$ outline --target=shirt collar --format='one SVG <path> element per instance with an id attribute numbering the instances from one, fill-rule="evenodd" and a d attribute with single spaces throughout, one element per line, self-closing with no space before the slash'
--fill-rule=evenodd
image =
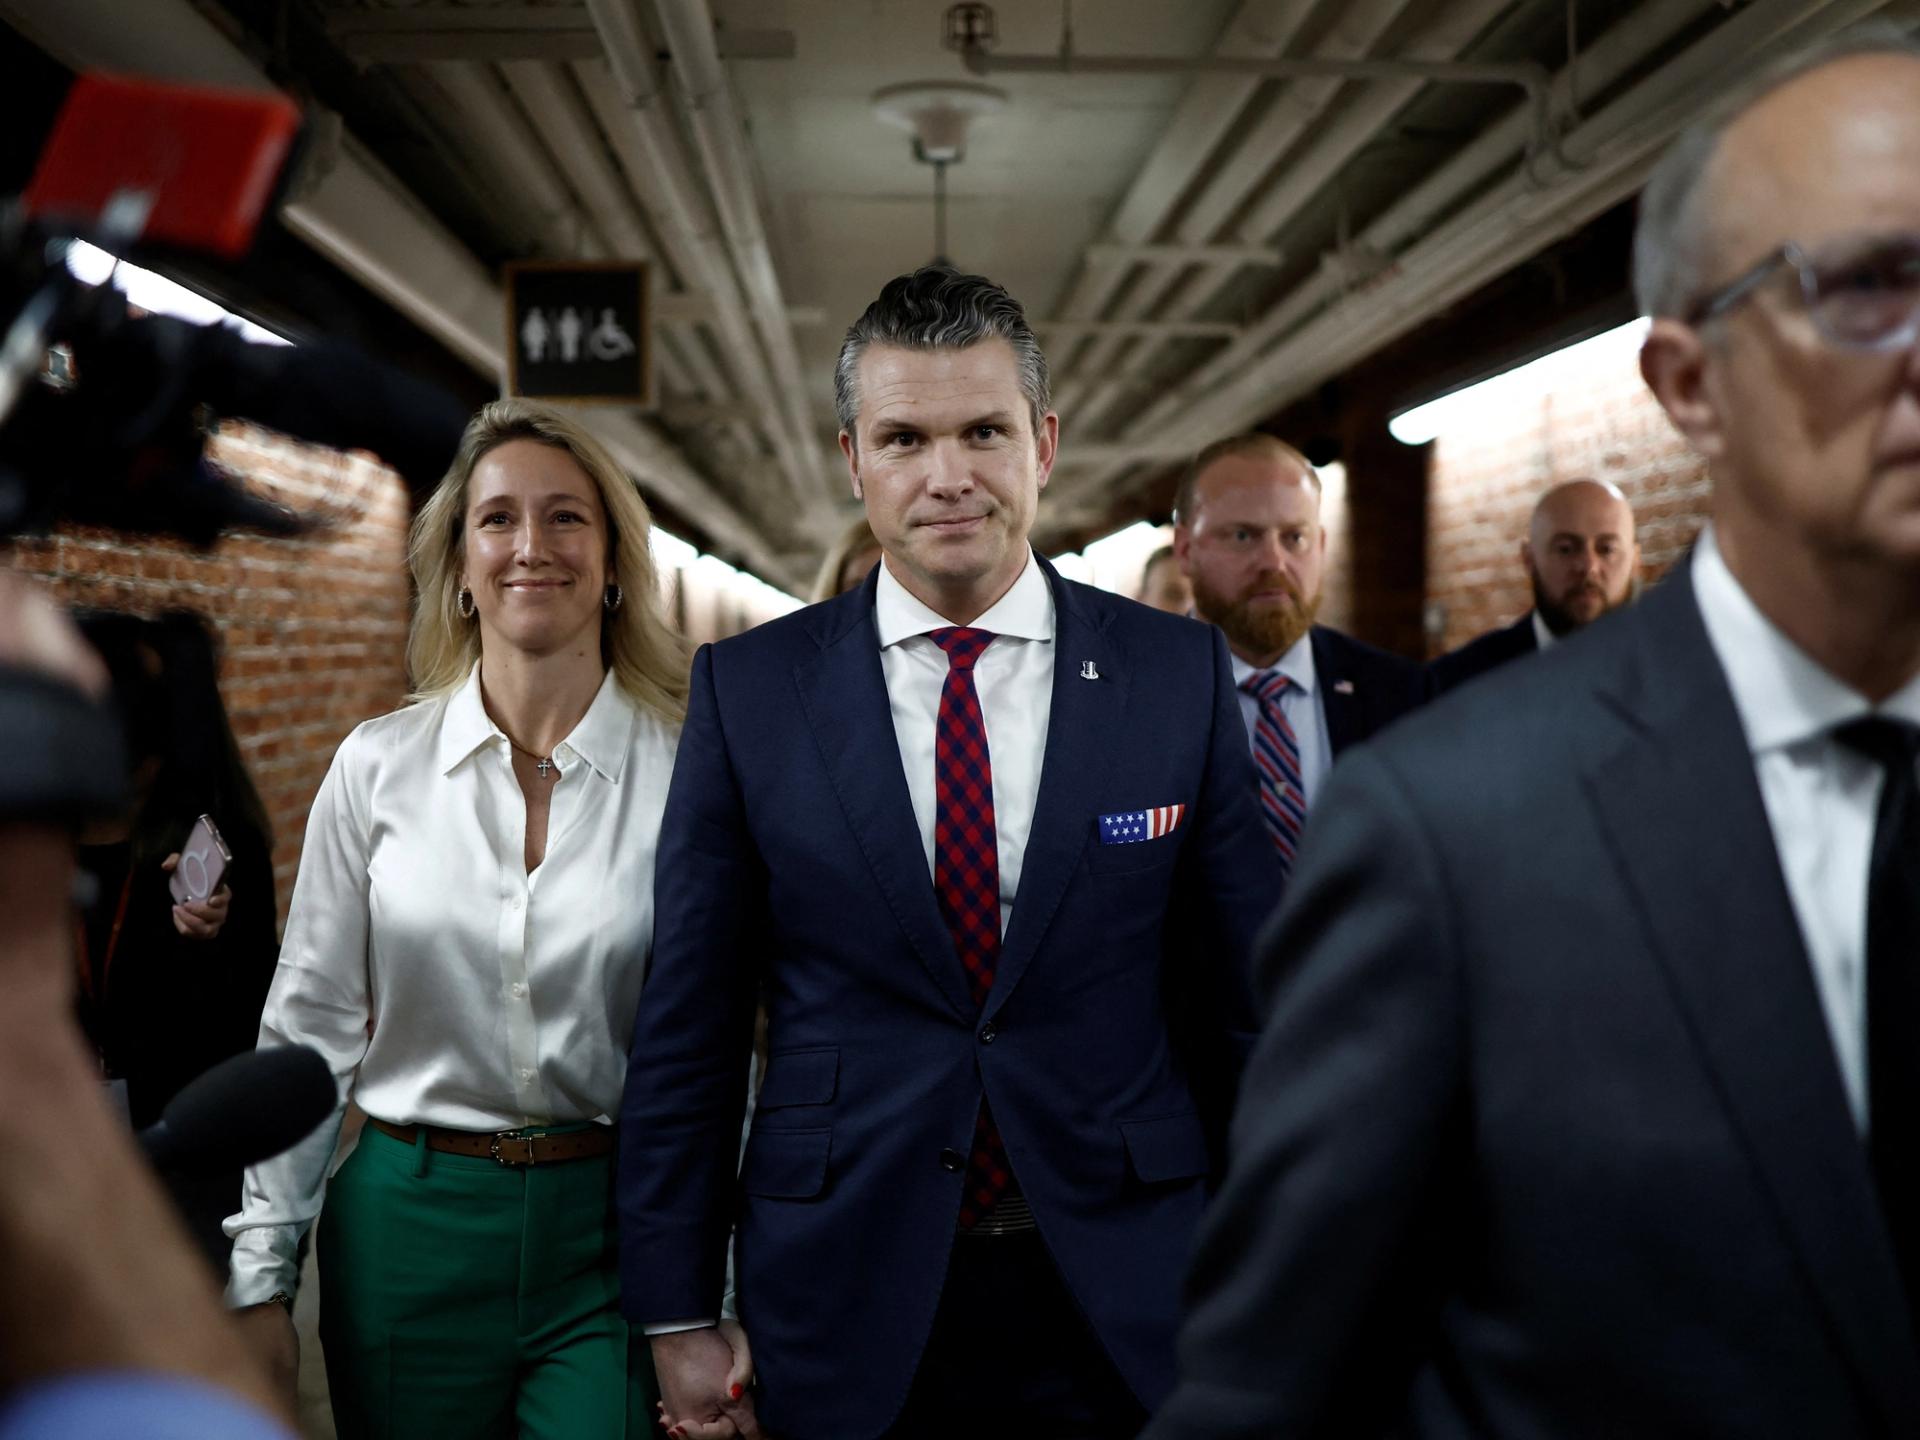
<path id="1" fill-rule="evenodd" d="M 1559 642 L 1559 638 L 1546 623 L 1537 608 L 1529 612 L 1532 629 L 1538 651 L 1545 652 Z"/>
<path id="2" fill-rule="evenodd" d="M 1054 599 L 1044 573 L 1029 549 L 1027 562 L 1009 590 L 968 627 L 986 630 L 999 637 L 1050 642 L 1055 634 Z M 883 560 L 879 568 L 875 600 L 875 623 L 881 649 L 886 649 L 907 639 L 954 625 L 907 590 L 896 578 Z"/>
<path id="3" fill-rule="evenodd" d="M 1230 653 L 1233 679 L 1237 687 L 1251 677 L 1269 671 L 1276 671 L 1285 675 L 1292 686 L 1309 696 L 1315 693 L 1317 674 L 1309 631 L 1285 652 L 1274 665 L 1263 670 Z"/>
<path id="4" fill-rule="evenodd" d="M 611 782 L 618 782 L 631 744 L 633 727 L 637 721 L 636 707 L 620 687 L 613 671 L 609 668 L 591 705 L 572 731 L 554 750 L 563 761 L 574 755 Z M 452 771 L 484 745 L 496 740 L 503 745 L 511 743 L 486 712 L 480 684 L 480 664 L 476 662 L 462 686 L 449 699 L 442 724 L 437 757 L 443 775 Z"/>
<path id="5" fill-rule="evenodd" d="M 1785 635 L 1757 607 L 1726 564 L 1710 524 L 1703 529 L 1693 557 L 1692 582 L 1708 636 L 1722 666 L 1753 754 L 1784 748 L 1815 737 L 1875 710 L 1867 699 L 1828 672 Z M 1883 703 L 1878 713 L 1920 724 L 1920 675 Z"/>

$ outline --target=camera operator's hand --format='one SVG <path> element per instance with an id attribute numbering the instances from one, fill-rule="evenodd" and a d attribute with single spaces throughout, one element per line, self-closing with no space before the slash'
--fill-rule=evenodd
<path id="1" fill-rule="evenodd" d="M 178 933 L 184 937 L 199 940 L 212 940 L 218 935 L 228 916 L 232 897 L 230 887 L 222 883 L 207 900 L 177 903 L 172 908 L 173 923 Z M 176 870 L 181 857 L 179 852 L 172 852 L 161 863 L 162 870 L 170 875 Z"/>
<path id="2" fill-rule="evenodd" d="M 0 1336 L 0 1393 L 54 1377 L 94 1372 L 157 1371 L 214 1384 L 265 1409 L 290 1411 L 221 1308 L 216 1286 L 98 1083 L 97 1063 L 73 1020 L 72 842 L 63 825 L 0 818 L 0 1024 L 0 1213 Z M 105 669 L 39 587 L 14 573 L 0 571 L 0 666 L 39 671 L 97 698 L 107 690 Z"/>

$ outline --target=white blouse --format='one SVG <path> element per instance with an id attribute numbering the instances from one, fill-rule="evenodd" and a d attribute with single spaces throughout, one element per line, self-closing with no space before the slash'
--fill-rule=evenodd
<path id="1" fill-rule="evenodd" d="M 348 1095 L 379 1120 L 489 1132 L 531 1125 L 611 1120 L 619 1108 L 630 1036 L 652 936 L 654 858 L 678 735 L 677 729 L 628 698 L 610 671 L 585 716 L 552 755 L 561 777 L 552 784 L 546 856 L 530 875 L 524 868 L 525 801 L 512 769 L 510 743 L 484 710 L 478 665 L 458 692 L 360 724 L 342 743 L 311 809 L 279 964 L 263 1015 L 259 1044 L 310 1044 L 329 1060 L 341 1095 L 333 1117 L 292 1151 L 247 1171 L 241 1212 L 224 1223 L 235 1242 L 227 1300 L 236 1306 L 260 1303 L 296 1285 L 295 1248 L 317 1211 Z"/>

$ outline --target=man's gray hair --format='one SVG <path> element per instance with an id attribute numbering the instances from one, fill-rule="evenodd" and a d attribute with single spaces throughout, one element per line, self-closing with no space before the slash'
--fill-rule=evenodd
<path id="1" fill-rule="evenodd" d="M 1633 248 L 1633 290 L 1641 314 L 1682 319 L 1716 279 L 1706 179 L 1727 128 L 1761 100 L 1798 77 L 1840 60 L 1857 56 L 1888 54 L 1920 59 L 1920 41 L 1898 25 L 1880 22 L 1844 30 L 1810 47 L 1793 52 L 1761 70 L 1682 132 L 1655 166 L 1641 195 Z"/>
<path id="2" fill-rule="evenodd" d="M 890 281 L 846 334 L 835 368 L 835 402 L 840 427 L 857 442 L 858 369 L 861 356 L 871 343 L 921 350 L 958 349 L 997 337 L 1009 343 L 1017 362 L 1020 386 L 1028 401 L 1035 435 L 1051 404 L 1048 365 L 1018 301 L 993 281 L 942 265 L 930 265 Z"/>

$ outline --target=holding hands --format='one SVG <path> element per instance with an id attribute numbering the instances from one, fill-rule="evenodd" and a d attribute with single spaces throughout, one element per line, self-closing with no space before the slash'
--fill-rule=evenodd
<path id="1" fill-rule="evenodd" d="M 765 1440 L 748 1390 L 753 1374 L 751 1352 L 744 1329 L 736 1321 L 722 1320 L 715 1326 L 651 1336 L 651 1349 L 661 1393 L 660 1422 L 671 1440 Z"/>

